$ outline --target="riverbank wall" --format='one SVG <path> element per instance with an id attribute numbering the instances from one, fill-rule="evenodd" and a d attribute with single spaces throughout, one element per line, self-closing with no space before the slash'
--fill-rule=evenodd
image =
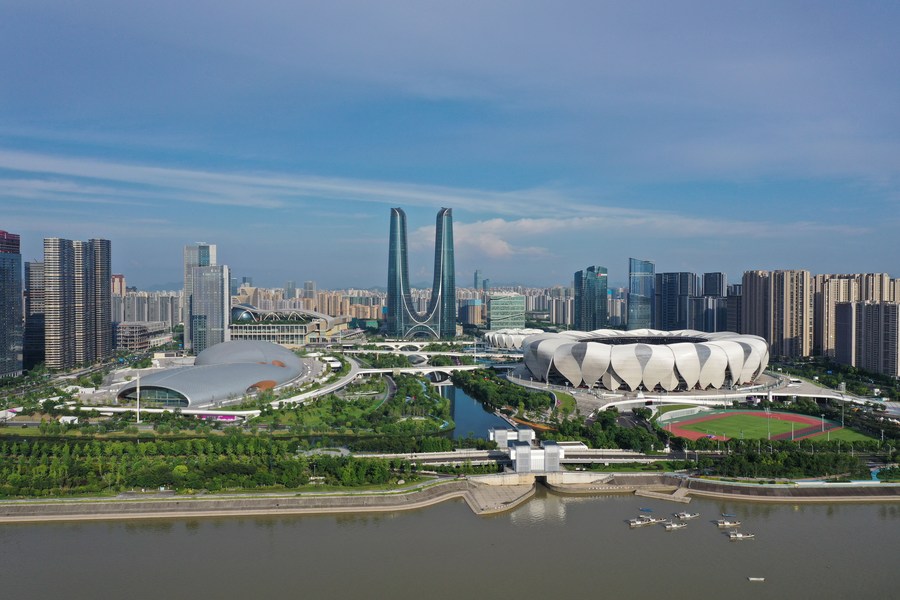
<path id="1" fill-rule="evenodd" d="M 420 509 L 453 499 L 463 499 L 474 513 L 483 515 L 507 511 L 528 500 L 536 492 L 533 483 L 525 485 L 489 486 L 461 479 L 438 483 L 421 489 L 384 493 L 358 494 L 302 494 L 278 496 L 209 497 L 174 496 L 151 499 L 100 499 L 12 501 L 0 502 L 0 523 L 51 521 L 110 520 L 135 519 L 309 514 L 388 512 Z"/>

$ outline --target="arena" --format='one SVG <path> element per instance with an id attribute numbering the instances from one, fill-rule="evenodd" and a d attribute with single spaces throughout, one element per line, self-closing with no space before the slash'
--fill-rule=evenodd
<path id="1" fill-rule="evenodd" d="M 590 332 L 576 331 L 540 334 L 527 337 L 522 343 L 525 364 L 532 378 L 539 381 L 615 391 L 684 391 L 731 388 L 738 385 L 751 384 L 766 368 L 769 358 L 769 345 L 760 337 L 729 332 L 707 333 L 692 330 L 664 331 L 641 329 L 632 331 L 598 330 Z"/>

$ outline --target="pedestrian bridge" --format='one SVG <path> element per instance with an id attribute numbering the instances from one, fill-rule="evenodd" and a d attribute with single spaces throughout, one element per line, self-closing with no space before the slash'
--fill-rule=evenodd
<path id="1" fill-rule="evenodd" d="M 418 366 L 387 368 L 359 368 L 358 374 L 410 374 L 427 375 L 437 373 L 450 377 L 453 372 L 460 371 L 469 371 L 485 368 L 481 365 L 454 365 L 436 366 L 425 365 Z"/>

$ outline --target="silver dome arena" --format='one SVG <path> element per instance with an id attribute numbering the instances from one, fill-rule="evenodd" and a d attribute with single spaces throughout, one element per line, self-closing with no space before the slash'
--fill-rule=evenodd
<path id="1" fill-rule="evenodd" d="M 522 344 L 525 365 L 535 380 L 562 384 L 566 382 L 575 387 L 597 387 L 612 391 L 683 391 L 727 388 L 752 383 L 766 368 L 769 358 L 769 346 L 765 340 L 757 336 L 728 332 L 708 333 L 691 330 L 665 331 L 642 329 L 629 331 L 606 330 L 547 333 L 527 337 Z"/>

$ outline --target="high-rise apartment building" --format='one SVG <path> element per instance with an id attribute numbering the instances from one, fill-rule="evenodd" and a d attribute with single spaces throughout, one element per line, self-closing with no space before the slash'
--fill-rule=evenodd
<path id="1" fill-rule="evenodd" d="M 892 302 L 851 302 L 836 304 L 836 317 L 835 356 L 837 361 L 868 371 L 894 377 L 900 377 L 900 305 Z"/>
<path id="2" fill-rule="evenodd" d="M 836 315 L 836 306 L 841 303 L 856 302 L 859 298 L 859 282 L 856 276 L 820 274 L 813 277 L 814 297 L 814 340 L 813 345 L 815 354 L 830 357 L 835 357 Z"/>
<path id="3" fill-rule="evenodd" d="M 659 273 L 655 275 L 655 292 L 654 296 L 655 308 L 654 327 L 666 331 L 680 330 L 688 328 L 689 299 L 700 296 L 699 292 L 700 282 L 696 274 L 687 272 L 675 272 L 671 273 Z"/>
<path id="4" fill-rule="evenodd" d="M 184 246 L 184 282 L 182 319 L 184 326 L 184 343 L 185 349 L 191 350 L 193 337 L 191 332 L 192 318 L 193 270 L 198 267 L 216 266 L 217 262 L 217 245 L 199 242 L 194 245 Z M 229 275 L 229 294 L 231 280 Z"/>
<path id="5" fill-rule="evenodd" d="M 655 322 L 655 264 L 651 261 L 629 258 L 629 285 L 626 328 L 630 330 L 652 328 Z"/>
<path id="6" fill-rule="evenodd" d="M 813 291 L 810 273 L 804 270 L 783 270 L 770 273 L 770 292 L 771 336 L 769 340 L 772 356 L 804 357 L 812 355 L 813 341 Z"/>
<path id="7" fill-rule="evenodd" d="M 125 275 L 121 274 L 111 274 L 111 293 L 113 296 L 124 297 L 127 291 Z"/>
<path id="8" fill-rule="evenodd" d="M 412 297 L 408 273 L 406 213 L 400 208 L 391 208 L 387 308 L 387 327 L 388 335 L 399 338 L 408 338 L 422 335 L 445 339 L 454 337 L 456 330 L 456 297 L 452 216 L 452 209 L 442 208 L 437 212 L 436 225 L 433 284 L 430 298 L 424 312 L 420 312 Z"/>
<path id="9" fill-rule="evenodd" d="M 23 367 L 23 320 L 22 297 L 22 265 L 19 235 L 0 230 L 0 378 L 22 375 Z"/>
<path id="10" fill-rule="evenodd" d="M 590 266 L 583 270 L 577 271 L 574 275 L 574 306 L 575 328 L 584 331 L 591 331 L 608 328 L 608 277 L 607 268 L 600 266 Z"/>
<path id="11" fill-rule="evenodd" d="M 45 325 L 44 262 L 31 261 L 25 263 L 25 330 L 23 344 L 23 365 L 25 370 L 29 371 L 44 362 L 45 356 L 44 346 L 45 342 Z"/>
<path id="12" fill-rule="evenodd" d="M 757 270 L 744 272 L 742 279 L 742 296 L 741 329 L 739 333 L 759 336 L 771 343 L 769 272 Z"/>
<path id="13" fill-rule="evenodd" d="M 230 340 L 231 297 L 229 292 L 230 276 L 229 268 L 225 265 L 198 266 L 192 269 L 191 332 L 191 345 L 193 352 L 197 354 L 214 345 Z"/>
<path id="14" fill-rule="evenodd" d="M 111 299 L 111 246 L 108 240 L 73 241 L 60 238 L 45 238 L 44 243 L 44 332 L 45 364 L 52 369 L 63 369 L 104 360 L 112 354 Z"/>

